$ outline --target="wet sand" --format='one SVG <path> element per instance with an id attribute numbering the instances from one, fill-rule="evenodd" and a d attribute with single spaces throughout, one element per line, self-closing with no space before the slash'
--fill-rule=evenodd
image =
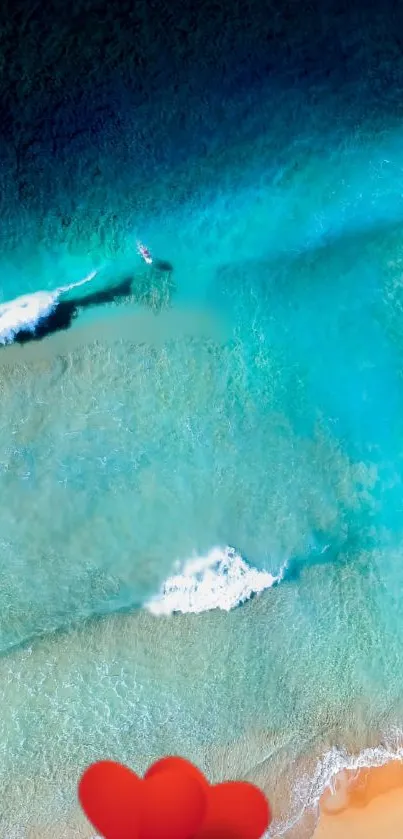
<path id="1" fill-rule="evenodd" d="M 357 770 L 345 770 L 336 777 L 334 791 L 328 790 L 323 794 L 320 805 L 320 818 L 313 839 L 378 839 L 383 836 L 387 839 L 401 839 L 403 832 L 403 762 L 393 761 L 383 766 Z"/>

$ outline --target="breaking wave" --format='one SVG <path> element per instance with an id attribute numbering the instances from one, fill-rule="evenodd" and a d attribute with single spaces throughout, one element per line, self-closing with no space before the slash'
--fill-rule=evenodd
<path id="1" fill-rule="evenodd" d="M 279 837 L 286 833 L 298 824 L 308 812 L 318 811 L 319 803 L 322 796 L 326 789 L 333 789 L 335 778 L 344 770 L 358 770 L 382 766 L 394 760 L 403 761 L 402 732 L 397 730 L 385 735 L 383 744 L 376 747 L 365 748 L 357 754 L 352 754 L 343 748 L 335 747 L 326 752 L 318 762 L 312 775 L 303 776 L 298 780 L 294 792 L 294 804 L 292 816 L 284 822 L 273 821 L 267 834 L 272 837 Z"/>
<path id="2" fill-rule="evenodd" d="M 0 346 L 12 343 L 21 331 L 34 333 L 39 324 L 54 312 L 62 295 L 89 282 L 96 276 L 97 272 L 93 271 L 85 278 L 69 285 L 60 287 L 53 291 L 40 291 L 18 297 L 11 301 L 0 304 Z"/>
<path id="3" fill-rule="evenodd" d="M 154 615 L 171 615 L 177 613 L 200 613 L 216 609 L 229 611 L 281 581 L 285 571 L 285 564 L 275 577 L 269 572 L 256 569 L 245 561 L 231 546 L 213 548 L 206 556 L 195 557 L 184 562 L 175 564 L 175 573 L 164 582 L 159 593 L 145 603 L 145 608 Z"/>

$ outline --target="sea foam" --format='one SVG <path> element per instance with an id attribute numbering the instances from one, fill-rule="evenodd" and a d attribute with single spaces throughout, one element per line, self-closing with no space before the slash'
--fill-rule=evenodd
<path id="1" fill-rule="evenodd" d="M 100 271 L 94 270 L 85 278 L 67 285 L 59 287 L 51 291 L 40 291 L 18 297 L 10 301 L 0 304 L 0 345 L 12 344 L 19 332 L 24 331 L 34 332 L 39 323 L 49 317 L 58 305 L 61 296 L 91 281 Z M 142 242 L 137 242 L 137 252 L 147 264 L 151 264 L 153 260 L 150 250 Z"/>
<path id="2" fill-rule="evenodd" d="M 20 331 L 29 331 L 33 333 L 40 322 L 48 317 L 55 309 L 62 294 L 66 293 L 91 281 L 98 272 L 94 271 L 82 280 L 58 288 L 53 291 L 40 291 L 18 297 L 10 301 L 0 304 L 0 346 L 12 343 Z"/>
<path id="3" fill-rule="evenodd" d="M 175 613 L 200 613 L 216 609 L 229 611 L 282 580 L 285 567 L 281 569 L 277 576 L 273 576 L 270 572 L 258 570 L 244 560 L 231 546 L 213 548 L 207 555 L 194 557 L 182 563 L 176 562 L 174 568 L 176 573 L 164 582 L 159 593 L 145 603 L 145 608 L 154 615 L 171 615 Z"/>
<path id="4" fill-rule="evenodd" d="M 282 822 L 274 820 L 269 829 L 268 836 L 275 838 L 283 835 L 300 823 L 306 813 L 313 810 L 317 813 L 321 797 L 326 789 L 333 789 L 335 779 L 339 773 L 345 770 L 359 770 L 367 768 L 379 767 L 396 760 L 403 761 L 402 731 L 396 730 L 383 735 L 384 743 L 378 746 L 366 748 L 356 754 L 349 753 L 345 748 L 333 747 L 320 758 L 312 775 L 303 775 L 297 782 L 294 789 L 294 805 L 292 817 Z"/>

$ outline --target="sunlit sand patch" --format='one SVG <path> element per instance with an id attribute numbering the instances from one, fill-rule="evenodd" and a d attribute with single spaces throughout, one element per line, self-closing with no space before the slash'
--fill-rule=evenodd
<path id="1" fill-rule="evenodd" d="M 31 367 L 38 363 L 51 361 L 95 342 L 110 346 L 118 341 L 124 341 L 134 344 L 144 344 L 159 347 L 168 341 L 191 338 L 198 339 L 209 339 L 214 341 L 223 342 L 228 338 L 228 323 L 207 310 L 179 309 L 164 312 L 157 316 L 151 312 L 136 310 L 113 316 L 99 318 L 96 322 L 77 325 L 74 329 L 61 332 L 48 336 L 39 342 L 27 345 L 14 344 L 2 349 L 0 357 L 0 367 L 13 367 L 21 364 Z"/>
<path id="2" fill-rule="evenodd" d="M 342 770 L 335 780 L 333 789 L 326 789 L 320 803 L 320 819 L 313 839 L 345 839 L 378 839 L 382 837 L 389 839 L 399 839 L 403 834 L 403 762 L 393 761 L 383 766 L 351 770 Z"/>

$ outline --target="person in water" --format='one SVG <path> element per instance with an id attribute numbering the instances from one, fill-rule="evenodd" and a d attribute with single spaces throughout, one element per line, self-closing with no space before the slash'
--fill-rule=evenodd
<path id="1" fill-rule="evenodd" d="M 149 265 L 153 263 L 153 259 L 151 255 L 150 250 L 144 245 L 140 242 L 138 240 L 137 245 L 137 252 L 143 259 Z"/>
<path id="2" fill-rule="evenodd" d="M 148 265 L 153 265 L 157 269 L 162 272 L 169 274 L 171 274 L 173 270 L 173 266 L 169 261 L 165 260 L 157 259 L 153 257 L 149 249 L 144 244 L 137 240 L 137 252 Z"/>

